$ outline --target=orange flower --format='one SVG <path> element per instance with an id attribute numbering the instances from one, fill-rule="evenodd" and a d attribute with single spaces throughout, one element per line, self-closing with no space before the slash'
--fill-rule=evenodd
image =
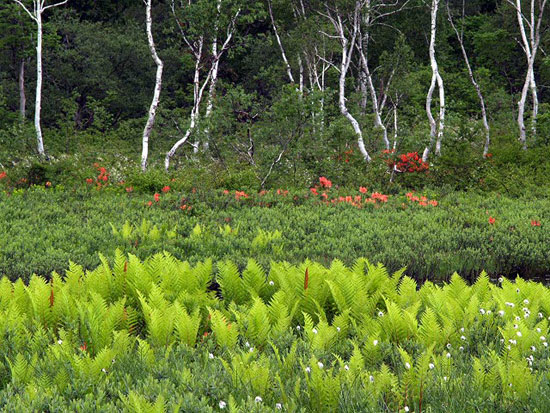
<path id="1" fill-rule="evenodd" d="M 154 196 L 154 198 L 155 202 L 159 202 L 160 198 L 160 194 L 159 193 L 155 193 Z"/>
<path id="2" fill-rule="evenodd" d="M 149 207 L 152 206 L 153 202 L 152 204 L 152 201 L 149 201 L 147 204 Z"/>
<path id="3" fill-rule="evenodd" d="M 310 192 L 315 195 L 319 195 L 316 188 L 310 188 Z"/>
<path id="4" fill-rule="evenodd" d="M 531 221 L 531 226 L 541 226 L 541 225 L 540 221 L 534 220 Z"/>
<path id="5" fill-rule="evenodd" d="M 229 195 L 229 190 L 225 189 L 223 192 L 223 194 L 227 195 L 228 193 Z"/>
<path id="6" fill-rule="evenodd" d="M 45 185 L 47 187 L 51 187 L 52 185 L 50 181 L 47 181 Z"/>
<path id="7" fill-rule="evenodd" d="M 171 186 L 165 186 L 162 188 L 162 192 L 165 193 L 169 192 L 171 188 L 169 187 Z"/>
<path id="8" fill-rule="evenodd" d="M 126 187 L 126 192 L 131 193 L 129 192 L 133 192 L 133 187 Z"/>
<path id="9" fill-rule="evenodd" d="M 438 201 L 436 200 L 431 200 L 430 199 L 429 204 L 433 206 L 438 206 Z"/>
<path id="10" fill-rule="evenodd" d="M 360 186 L 359 191 L 364 194 L 367 193 L 368 189 L 365 187 L 361 187 Z"/>
<path id="11" fill-rule="evenodd" d="M 92 184 L 93 183 L 93 179 L 91 178 L 87 178 L 86 180 L 87 184 Z"/>
<path id="12" fill-rule="evenodd" d="M 7 174 L 4 170 L 1 174 L 0 172 L 0 179 L 2 179 L 6 177 L 7 175 Z"/>
<path id="13" fill-rule="evenodd" d="M 493 225 L 496 221 L 497 220 L 493 217 L 489 217 L 489 224 Z"/>

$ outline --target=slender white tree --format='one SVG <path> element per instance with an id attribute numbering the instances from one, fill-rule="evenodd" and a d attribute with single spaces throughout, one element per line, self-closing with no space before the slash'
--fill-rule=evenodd
<path id="1" fill-rule="evenodd" d="M 488 121 L 485 100 L 478 82 L 473 71 L 464 43 L 464 27 L 462 25 L 459 31 L 454 22 L 451 10 L 448 1 L 447 3 L 447 10 L 449 22 L 455 33 L 460 46 L 465 63 L 466 64 L 470 80 L 476 91 L 480 104 L 482 119 L 485 131 L 485 140 L 483 153 L 483 157 L 487 156 L 489 150 L 490 140 L 490 127 Z M 462 22 L 464 21 L 465 11 L 465 0 L 462 0 Z"/>
<path id="2" fill-rule="evenodd" d="M 206 88 L 211 84 L 213 76 L 217 79 L 219 64 L 222 57 L 227 50 L 236 31 L 236 22 L 241 12 L 241 8 L 237 7 L 236 11 L 227 19 L 225 39 L 218 47 L 218 37 L 217 32 L 219 28 L 219 20 L 215 20 L 213 33 L 206 33 L 203 26 L 207 26 L 207 21 L 202 25 L 197 22 L 193 22 L 202 27 L 192 30 L 190 34 L 186 29 L 186 24 L 179 19 L 174 0 L 171 3 L 172 12 L 175 18 L 183 40 L 190 52 L 195 62 L 194 76 L 193 81 L 193 105 L 190 116 L 190 122 L 186 132 L 183 135 L 172 147 L 165 157 L 165 170 L 169 169 L 171 159 L 175 154 L 179 147 L 186 143 L 196 128 L 200 115 L 200 110 Z M 211 49 L 216 53 L 208 57 L 209 65 L 204 61 L 207 54 L 206 50 L 208 41 L 212 41 L 212 45 Z M 221 19 L 220 12 L 222 1 L 218 0 L 216 9 L 217 11 L 217 19 Z M 207 2 L 202 2 L 200 11 L 208 8 Z M 192 146 L 196 152 L 200 143 L 198 140 Z M 207 66 L 206 75 L 201 80 L 201 74 Z M 212 94 L 215 89 L 215 83 L 211 88 Z M 182 7 L 190 7 L 182 3 Z M 210 106 L 209 116 L 212 109 Z M 202 18 L 208 18 L 206 15 Z"/>
<path id="3" fill-rule="evenodd" d="M 146 171 L 148 159 L 149 142 L 150 136 L 154 126 L 157 110 L 159 103 L 161 90 L 162 86 L 163 62 L 160 58 L 157 53 L 152 31 L 152 16 L 151 12 L 152 6 L 152 0 L 144 0 L 146 8 L 146 29 L 149 47 L 153 59 L 157 67 L 156 73 L 154 93 L 142 139 L 142 148 L 141 165 L 142 171 Z"/>
<path id="4" fill-rule="evenodd" d="M 522 144 L 524 149 L 527 149 L 526 128 L 524 119 L 527 96 L 530 89 L 532 97 L 532 109 L 531 126 L 533 137 L 536 137 L 538 109 L 539 103 L 538 99 L 537 88 L 534 72 L 534 66 L 541 39 L 541 27 L 547 0 L 530 0 L 529 15 L 528 17 L 523 13 L 521 0 L 506 0 L 515 9 L 519 28 L 522 40 L 521 44 L 527 60 L 527 69 L 524 83 L 520 99 L 518 103 L 518 116 L 517 120 L 519 129 L 519 139 Z M 528 37 L 525 26 L 527 24 L 529 31 Z"/>
<path id="5" fill-rule="evenodd" d="M 37 72 L 35 108 L 35 117 L 34 121 L 37 139 L 37 147 L 39 155 L 44 156 L 45 154 L 41 125 L 41 110 L 42 92 L 43 70 L 42 66 L 43 20 L 43 16 L 44 12 L 51 8 L 57 7 L 66 4 L 69 0 L 65 0 L 47 5 L 45 0 L 32 0 L 32 10 L 25 5 L 22 0 L 12 0 L 16 3 L 27 13 L 36 24 L 37 28 L 36 53 L 37 67 Z"/>
<path id="6" fill-rule="evenodd" d="M 349 112 L 346 102 L 346 79 L 352 60 L 359 34 L 361 10 L 364 5 L 363 1 L 355 1 L 347 12 L 337 7 L 326 7 L 326 13 L 322 13 L 330 22 L 334 28 L 335 34 L 324 34 L 330 38 L 337 39 L 340 44 L 341 52 L 341 60 L 339 66 L 335 66 L 339 73 L 339 93 L 338 97 L 340 112 L 350 123 L 357 137 L 357 141 L 358 147 L 364 159 L 368 162 L 372 160 L 365 146 L 362 129 L 359 123 L 353 115 Z"/>
<path id="7" fill-rule="evenodd" d="M 445 94 L 443 80 L 440 75 L 438 65 L 435 54 L 435 45 L 437 25 L 437 17 L 440 0 L 432 0 L 431 9 L 431 32 L 429 48 L 429 54 L 432 71 L 432 78 L 426 101 L 426 109 L 430 125 L 430 141 L 423 152 L 422 161 L 427 162 L 431 149 L 435 143 L 435 151 L 436 155 L 440 155 L 441 149 L 441 141 L 443 136 L 445 116 Z M 439 115 L 437 124 L 433 116 L 431 109 L 432 99 L 436 84 L 439 90 Z"/>

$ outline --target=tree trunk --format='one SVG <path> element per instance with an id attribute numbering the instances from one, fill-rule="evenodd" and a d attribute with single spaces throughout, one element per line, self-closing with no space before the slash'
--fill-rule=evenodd
<path id="1" fill-rule="evenodd" d="M 155 122 L 156 114 L 159 102 L 162 85 L 163 63 L 157 53 L 152 32 L 151 0 L 146 0 L 146 28 L 149 46 L 153 59 L 157 66 L 154 94 L 152 102 L 149 111 L 148 119 L 143 133 L 142 146 L 141 167 L 142 171 L 145 171 L 147 167 L 148 157 L 149 139 Z"/>
<path id="2" fill-rule="evenodd" d="M 20 64 L 18 81 L 19 91 L 19 101 L 20 123 L 24 123 L 26 116 L 26 105 L 25 82 L 25 60 L 23 57 Z"/>
<path id="3" fill-rule="evenodd" d="M 35 112 L 35 117 L 34 121 L 35 125 L 37 140 L 37 147 L 40 157 L 45 155 L 41 125 L 41 110 L 42 76 L 42 18 L 41 11 L 37 11 L 36 15 L 37 31 L 37 44 L 36 48 L 37 56 L 37 74 L 36 89 Z"/>
<path id="4" fill-rule="evenodd" d="M 443 136 L 445 112 L 445 94 L 443 81 L 439 73 L 437 61 L 435 55 L 435 46 L 437 23 L 437 16 L 439 4 L 439 0 L 433 0 L 431 8 L 431 33 L 429 49 L 429 53 L 432 70 L 432 79 L 426 102 L 426 108 L 431 130 L 430 137 L 430 143 L 425 149 L 423 155 L 423 161 L 426 162 L 434 142 L 434 139 L 436 142 L 436 155 L 440 155 L 441 147 L 441 141 Z M 439 115 L 438 124 L 436 128 L 436 122 L 431 112 L 431 104 L 436 82 L 439 90 Z"/>

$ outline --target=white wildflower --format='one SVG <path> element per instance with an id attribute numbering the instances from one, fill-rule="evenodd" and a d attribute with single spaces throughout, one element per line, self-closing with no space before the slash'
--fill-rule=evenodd
<path id="1" fill-rule="evenodd" d="M 411 367 L 411 366 L 407 361 L 405 364 L 406 369 L 410 369 Z"/>
<path id="2" fill-rule="evenodd" d="M 465 330 L 465 328 L 463 327 L 459 330 L 462 332 L 466 331 Z"/>
<path id="3" fill-rule="evenodd" d="M 449 358 L 451 358 L 451 354 L 450 353 L 446 353 L 446 357 Z"/>
<path id="4" fill-rule="evenodd" d="M 521 319 L 519 316 L 515 316 L 515 320 L 518 321 L 522 320 Z"/>
<path id="5" fill-rule="evenodd" d="M 501 310 L 497 313 L 502 317 L 505 315 L 505 311 L 503 310 Z"/>
<path id="6" fill-rule="evenodd" d="M 270 286 L 274 286 L 275 282 L 274 284 L 274 281 L 270 280 L 269 283 Z"/>
<path id="7" fill-rule="evenodd" d="M 499 277 L 498 280 L 499 283 L 502 283 L 504 281 L 503 278 L 504 277 Z"/>
<path id="8" fill-rule="evenodd" d="M 443 378 L 445 382 L 448 381 L 448 377 L 446 376 L 443 377 Z"/>
<path id="9" fill-rule="evenodd" d="M 60 346 L 63 342 L 60 338 L 57 342 Z"/>
<path id="10" fill-rule="evenodd" d="M 460 340 L 464 340 L 462 341 L 466 340 L 466 338 L 463 334 L 460 338 L 462 339 Z"/>
<path id="11" fill-rule="evenodd" d="M 344 367 L 345 370 L 348 371 L 349 371 L 350 367 L 349 369 L 349 365 L 346 364 Z"/>
<path id="12" fill-rule="evenodd" d="M 429 363 L 429 367 L 430 369 L 434 369 L 435 367 L 436 366 L 432 363 Z"/>
<path id="13" fill-rule="evenodd" d="M 540 340 L 542 341 L 546 341 L 546 340 L 545 336 L 540 336 Z"/>
<path id="14" fill-rule="evenodd" d="M 464 347 L 462 346 L 460 346 L 459 349 L 460 351 L 464 351 Z"/>
<path id="15" fill-rule="evenodd" d="M 518 324 L 514 324 L 513 327 L 514 329 L 518 329 L 519 327 L 519 325 Z"/>
<path id="16" fill-rule="evenodd" d="M 209 353 L 209 359 L 214 359 L 214 355 L 211 353 Z"/>
<path id="17" fill-rule="evenodd" d="M 341 330 L 341 328 L 340 327 L 336 327 L 337 332 L 340 332 Z"/>
<path id="18" fill-rule="evenodd" d="M 543 342 L 543 345 L 546 347 L 548 347 L 548 343 L 547 342 Z"/>
<path id="19" fill-rule="evenodd" d="M 369 378 L 370 382 L 373 383 L 375 379 L 374 376 L 370 375 Z"/>
<path id="20" fill-rule="evenodd" d="M 312 372 L 311 371 L 310 367 L 309 366 L 305 368 L 305 371 L 308 373 Z"/>
<path id="21" fill-rule="evenodd" d="M 522 333 L 519 331 L 517 333 L 516 331 L 516 335 L 519 337 L 522 337 Z"/>
<path id="22" fill-rule="evenodd" d="M 254 352 L 254 347 L 250 347 L 249 352 L 252 352 L 250 353 Z"/>
<path id="23" fill-rule="evenodd" d="M 255 402 L 257 403 L 261 403 L 263 400 L 260 396 L 256 396 L 255 398 Z"/>
<path id="24" fill-rule="evenodd" d="M 524 301 L 524 304 L 528 305 L 529 304 L 529 300 L 528 299 L 524 299 L 523 303 Z"/>
<path id="25" fill-rule="evenodd" d="M 378 344 L 378 340 L 374 340 L 373 343 L 374 346 L 377 346 Z"/>
<path id="26" fill-rule="evenodd" d="M 225 409 L 225 408 L 227 405 L 228 404 L 224 401 L 220 401 L 219 404 L 219 408 L 221 409 Z"/>
<path id="27" fill-rule="evenodd" d="M 536 352 L 536 347 L 534 346 L 529 347 L 531 348 L 531 351 Z"/>
<path id="28" fill-rule="evenodd" d="M 277 410 L 282 410 L 282 404 L 280 403 L 276 403 L 275 407 L 276 407 Z"/>
<path id="29" fill-rule="evenodd" d="M 321 370 L 324 366 L 325 365 L 321 362 L 318 362 L 318 366 Z"/>
<path id="30" fill-rule="evenodd" d="M 404 409 L 405 412 L 409 412 L 409 407 L 407 406 L 405 406 Z"/>
<path id="31" fill-rule="evenodd" d="M 104 368 L 103 367 L 101 371 L 106 374 L 107 374 L 107 370 Z"/>
<path id="32" fill-rule="evenodd" d="M 486 312 L 482 307 L 479 311 L 481 315 L 485 315 Z"/>
<path id="33" fill-rule="evenodd" d="M 245 344 L 245 345 L 248 349 L 250 347 L 250 343 L 247 341 Z"/>
<path id="34" fill-rule="evenodd" d="M 381 310 L 380 312 L 379 310 L 378 315 L 380 317 L 384 316 L 384 314 Z"/>
<path id="35" fill-rule="evenodd" d="M 449 350 L 451 348 L 451 344 L 449 343 L 448 342 L 446 346 Z"/>
<path id="36" fill-rule="evenodd" d="M 316 328 L 313 328 L 312 331 L 314 334 L 317 334 L 318 332 Z"/>
<path id="37" fill-rule="evenodd" d="M 541 328 L 536 328 L 536 330 L 539 334 L 541 332 Z"/>
<path id="38" fill-rule="evenodd" d="M 544 319 L 544 316 L 540 311 L 538 314 L 538 318 L 542 319 L 543 317 Z"/>

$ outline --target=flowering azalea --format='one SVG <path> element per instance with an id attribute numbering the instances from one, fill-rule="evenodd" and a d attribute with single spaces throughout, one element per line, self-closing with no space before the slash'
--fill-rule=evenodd
<path id="1" fill-rule="evenodd" d="M 159 193 L 155 193 L 154 196 L 154 198 L 155 202 L 159 202 L 160 198 L 160 194 Z"/>
<path id="2" fill-rule="evenodd" d="M 171 188 L 169 187 L 171 186 L 165 186 L 162 188 L 162 192 L 165 193 L 169 192 Z"/>
<path id="3" fill-rule="evenodd" d="M 535 220 L 531 220 L 531 226 L 541 226 L 541 225 L 540 221 Z"/>
<path id="4" fill-rule="evenodd" d="M 365 187 L 361 187 L 360 186 L 359 191 L 364 194 L 367 193 L 368 189 Z"/>
<path id="5" fill-rule="evenodd" d="M 87 178 L 86 180 L 87 184 L 92 184 L 93 183 L 93 179 L 91 178 Z"/>
<path id="6" fill-rule="evenodd" d="M 51 187 L 52 185 L 53 184 L 49 181 L 48 180 L 45 184 L 46 187 Z"/>
<path id="7" fill-rule="evenodd" d="M 131 187 L 127 187 L 125 188 L 127 193 L 133 192 L 133 187 L 129 186 Z"/>
<path id="8" fill-rule="evenodd" d="M 315 195 L 319 195 L 316 188 L 310 188 L 310 192 Z"/>
<path id="9" fill-rule="evenodd" d="M 493 225 L 496 221 L 497 220 L 493 217 L 489 217 L 489 224 Z"/>
<path id="10" fill-rule="evenodd" d="M 4 179 L 7 175 L 8 174 L 4 171 L 0 173 L 0 179 Z"/>
<path id="11" fill-rule="evenodd" d="M 87 345 L 85 341 L 83 344 L 83 345 L 80 346 L 80 350 L 85 351 L 87 351 Z"/>
<path id="12" fill-rule="evenodd" d="M 332 186 L 332 182 L 325 177 L 324 178 L 323 176 L 319 178 L 319 181 L 322 187 L 325 188 L 331 188 Z"/>
<path id="13" fill-rule="evenodd" d="M 152 204 L 152 201 L 150 201 L 146 204 L 149 206 L 152 206 L 153 202 Z"/>

